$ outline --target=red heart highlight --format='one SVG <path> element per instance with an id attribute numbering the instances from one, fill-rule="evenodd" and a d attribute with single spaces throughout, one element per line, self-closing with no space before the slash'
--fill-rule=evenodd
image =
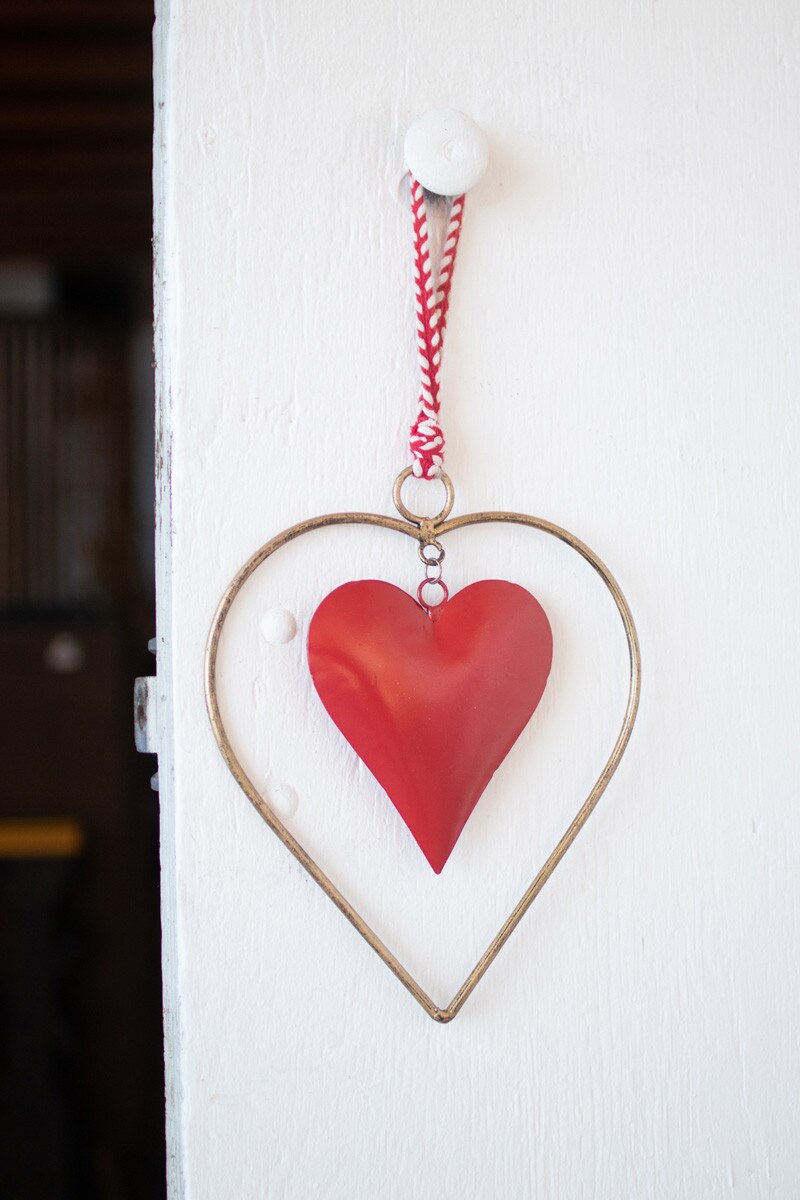
<path id="1" fill-rule="evenodd" d="M 330 593 L 318 607 L 309 626 L 308 660 L 315 687 L 330 717 L 391 799 L 436 874 L 442 870 L 476 803 L 536 709 L 545 688 L 552 661 L 552 633 L 546 614 L 537 600 L 521 586 L 508 581 L 486 580 L 470 585 L 449 599 L 432 618 L 409 594 L 383 581 L 348 582 Z"/>

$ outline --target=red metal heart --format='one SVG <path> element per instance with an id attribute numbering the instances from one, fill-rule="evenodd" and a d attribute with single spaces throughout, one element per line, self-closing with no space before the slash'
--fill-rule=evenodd
<path id="1" fill-rule="evenodd" d="M 466 587 L 439 609 L 434 620 L 407 592 L 382 581 L 349 582 L 331 592 L 317 608 L 309 627 L 308 658 L 314 685 L 330 717 L 390 797 L 436 874 L 442 869 L 476 803 L 536 709 L 545 688 L 552 661 L 552 634 L 547 617 L 537 600 L 521 586 L 506 581 L 484 580 Z"/>

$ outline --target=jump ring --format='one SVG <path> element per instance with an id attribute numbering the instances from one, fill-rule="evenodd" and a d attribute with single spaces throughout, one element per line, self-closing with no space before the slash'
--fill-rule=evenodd
<path id="1" fill-rule="evenodd" d="M 421 606 L 430 614 L 436 609 L 440 608 L 449 599 L 449 591 L 446 585 L 442 580 L 432 581 L 425 579 L 420 584 L 417 590 L 417 598 Z M 423 598 L 423 589 L 429 586 L 433 586 L 441 589 L 442 597 L 438 603 L 434 604 L 427 603 Z"/>
<path id="2" fill-rule="evenodd" d="M 420 543 L 418 546 L 418 555 L 421 560 L 426 566 L 434 564 L 441 564 L 445 557 L 445 551 L 439 542 L 435 541 Z M 433 549 L 434 555 L 430 557 L 426 552 Z"/>
<path id="3" fill-rule="evenodd" d="M 402 489 L 405 482 L 413 473 L 413 469 L 409 466 L 399 473 L 393 487 L 393 500 L 398 512 L 408 521 L 420 528 L 424 524 L 428 526 L 437 526 L 446 520 L 452 510 L 455 496 L 453 484 L 449 476 L 443 471 L 439 472 L 438 479 L 444 484 L 446 495 L 444 504 L 438 515 L 432 518 L 424 517 L 409 510 L 402 499 Z"/>

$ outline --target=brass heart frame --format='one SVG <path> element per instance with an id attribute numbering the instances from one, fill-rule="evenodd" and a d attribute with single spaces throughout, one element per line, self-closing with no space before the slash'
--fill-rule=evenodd
<path id="1" fill-rule="evenodd" d="M 630 608 L 617 582 L 597 555 L 571 532 L 541 518 L 513 512 L 478 512 L 447 520 L 452 504 L 452 486 L 446 476 L 447 502 L 437 518 L 421 519 L 408 511 L 400 499 L 400 491 L 408 470 L 397 479 L 395 501 L 405 520 L 375 514 L 351 512 L 324 515 L 301 522 L 275 536 L 252 555 L 229 584 L 219 604 L 210 630 L 205 657 L 205 690 L 207 707 L 214 736 L 231 774 L 267 825 L 432 1019 L 443 1024 L 454 1019 L 574 841 L 608 785 L 629 742 L 636 717 L 641 687 L 641 663 L 638 639 Z M 610 755 L 585 801 L 545 862 L 448 1005 L 441 1009 L 392 953 L 270 808 L 245 772 L 229 741 L 219 707 L 216 682 L 217 657 L 222 629 L 235 598 L 256 569 L 282 547 L 305 534 L 323 528 L 342 525 L 366 525 L 392 530 L 413 537 L 423 545 L 464 527 L 491 523 L 523 525 L 554 537 L 578 553 L 594 569 L 613 598 L 625 630 L 630 666 L 628 695 L 623 720 Z"/>

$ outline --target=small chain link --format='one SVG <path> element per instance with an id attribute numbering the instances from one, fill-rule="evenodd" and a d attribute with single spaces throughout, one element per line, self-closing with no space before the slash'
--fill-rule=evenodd
<path id="1" fill-rule="evenodd" d="M 449 597 L 449 591 L 446 585 L 442 580 L 432 581 L 426 579 L 421 581 L 417 591 L 417 597 L 420 604 L 428 613 L 430 617 L 434 618 L 436 611 L 444 605 Z M 426 601 L 423 597 L 424 589 L 431 586 L 440 589 L 441 593 L 441 599 L 433 604 Z"/>
<path id="2" fill-rule="evenodd" d="M 425 577 L 420 584 L 417 592 L 418 600 L 432 618 L 435 612 L 447 601 L 449 594 L 446 584 L 442 580 L 443 569 L 442 565 L 445 557 L 444 547 L 433 536 L 429 540 L 421 542 L 418 546 L 418 556 L 424 565 Z M 430 587 L 438 588 L 442 598 L 435 603 L 429 603 L 423 598 L 425 589 Z"/>
<path id="3" fill-rule="evenodd" d="M 430 565 L 441 564 L 445 557 L 445 551 L 439 542 L 434 539 L 428 542 L 420 543 L 418 547 L 418 554 L 420 559 L 426 567 Z M 431 550 L 433 553 L 426 553 Z"/>

